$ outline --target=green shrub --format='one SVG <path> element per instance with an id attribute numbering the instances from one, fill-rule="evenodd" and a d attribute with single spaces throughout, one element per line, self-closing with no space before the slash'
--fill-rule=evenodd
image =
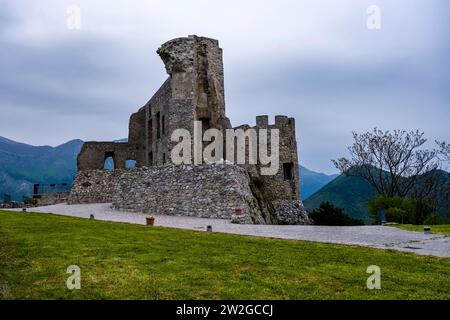
<path id="1" fill-rule="evenodd" d="M 381 223 L 378 220 L 378 212 L 384 211 L 387 222 L 395 222 L 403 224 L 415 224 L 415 225 L 433 222 L 435 225 L 440 219 L 434 211 L 432 207 L 422 200 L 418 199 L 414 199 L 407 197 L 390 197 L 381 195 L 368 201 L 368 206 L 372 221 L 375 224 Z"/>
<path id="2" fill-rule="evenodd" d="M 344 213 L 343 209 L 335 207 L 331 203 L 327 202 L 322 202 L 319 208 L 312 211 L 308 216 L 313 220 L 315 225 L 338 226 L 347 226 L 364 225 L 363 221 L 361 220 L 354 219 L 348 215 Z"/>

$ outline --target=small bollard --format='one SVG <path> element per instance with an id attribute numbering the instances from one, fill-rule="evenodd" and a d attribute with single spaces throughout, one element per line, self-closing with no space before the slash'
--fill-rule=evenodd
<path id="1" fill-rule="evenodd" d="M 95 219 L 94 215 L 92 214 L 90 214 L 90 219 Z"/>
<path id="2" fill-rule="evenodd" d="M 212 226 L 210 225 L 208 225 L 206 229 L 207 232 L 212 232 Z"/>
<path id="3" fill-rule="evenodd" d="M 429 227 L 424 227 L 424 234 L 431 234 L 431 228 Z"/>

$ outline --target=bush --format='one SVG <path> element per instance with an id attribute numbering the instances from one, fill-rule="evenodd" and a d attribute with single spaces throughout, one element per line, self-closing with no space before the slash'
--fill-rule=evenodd
<path id="1" fill-rule="evenodd" d="M 390 197 L 382 195 L 368 201 L 368 205 L 372 220 L 373 223 L 378 224 L 378 212 L 384 211 L 387 222 L 395 222 L 405 224 L 413 224 L 418 225 L 433 222 L 437 223 L 439 219 L 432 207 L 422 200 L 405 197 L 404 198 L 396 196 L 394 197 Z"/>
<path id="2" fill-rule="evenodd" d="M 315 225 L 338 226 L 349 226 L 364 225 L 363 221 L 361 220 L 354 219 L 348 215 L 344 213 L 343 209 L 335 207 L 331 203 L 327 202 L 322 202 L 319 208 L 312 211 L 308 216 L 313 220 Z"/>

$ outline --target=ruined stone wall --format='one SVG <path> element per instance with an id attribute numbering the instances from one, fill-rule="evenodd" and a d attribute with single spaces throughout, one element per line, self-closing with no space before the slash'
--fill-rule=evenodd
<path id="1" fill-rule="evenodd" d="M 158 166 L 171 163 L 170 152 L 176 143 L 171 141 L 170 138 L 174 130 L 183 128 L 189 131 L 193 137 L 194 129 L 194 120 L 201 120 L 204 124 L 204 129 L 213 128 L 223 129 L 231 127 L 229 119 L 225 115 L 224 87 L 222 53 L 217 40 L 202 37 L 190 36 L 186 38 L 177 38 L 163 44 L 157 51 L 164 63 L 169 77 L 149 101 L 137 112 L 130 117 L 129 132 L 129 143 L 136 146 L 137 162 L 139 167 L 144 166 Z"/>
<path id="2" fill-rule="evenodd" d="M 202 121 L 204 131 L 210 128 L 222 129 L 231 128 L 229 119 L 225 115 L 224 81 L 223 72 L 222 51 L 217 40 L 203 37 L 191 36 L 185 38 L 177 38 L 163 44 L 157 51 L 164 63 L 166 70 L 169 75 L 171 94 L 168 105 L 169 113 L 168 132 L 169 138 L 173 130 L 182 128 L 188 130 L 193 137 L 194 133 L 194 120 Z M 176 143 L 168 141 L 168 154 Z"/>
<path id="3" fill-rule="evenodd" d="M 310 224 L 310 221 L 302 202 L 299 200 L 276 200 L 271 202 L 274 208 L 276 216 L 277 224 L 286 225 L 301 225 Z"/>
<path id="4" fill-rule="evenodd" d="M 24 206 L 28 208 L 46 206 L 64 203 L 67 203 L 70 193 L 68 192 L 53 192 L 55 193 L 40 194 L 36 194 L 31 197 L 33 198 L 26 199 L 24 202 Z"/>
<path id="5" fill-rule="evenodd" d="M 270 176 L 262 176 L 267 191 L 268 197 L 272 200 L 300 200 L 300 190 L 298 166 L 297 143 L 295 133 L 295 119 L 284 116 L 275 116 L 275 124 L 273 125 L 267 124 L 268 121 L 267 116 L 261 116 L 257 118 L 257 124 L 256 129 L 262 128 L 275 129 L 279 129 L 279 162 L 280 166 L 276 175 Z M 284 166 L 290 166 L 291 176 L 289 177 L 285 177 L 285 170 Z"/>
<path id="6" fill-rule="evenodd" d="M 145 166 L 152 166 L 163 165 L 169 161 L 170 149 L 170 136 L 172 131 L 171 124 L 173 120 L 170 115 L 172 100 L 172 90 L 170 78 L 168 78 L 161 87 L 146 105 L 144 109 L 145 117 L 145 132 L 144 136 L 145 157 L 146 159 Z"/>
<path id="7" fill-rule="evenodd" d="M 142 108 L 137 112 L 130 116 L 129 124 L 129 128 L 128 143 L 135 148 L 134 152 L 135 156 L 136 166 L 142 166 L 147 164 L 146 152 L 145 148 L 146 144 L 146 113 L 144 108 Z"/>
<path id="8" fill-rule="evenodd" d="M 246 164 L 241 166 L 253 175 L 260 177 L 263 188 L 267 197 L 270 201 L 281 200 L 300 200 L 299 177 L 298 166 L 297 145 L 295 133 L 295 119 L 284 116 L 275 116 L 275 124 L 269 124 L 267 115 L 256 117 L 256 126 L 252 127 L 248 125 L 242 125 L 233 129 L 241 129 L 245 131 L 249 129 L 254 129 L 258 135 L 260 129 L 268 129 L 268 151 L 270 155 L 271 130 L 275 129 L 279 129 L 279 167 L 278 172 L 274 175 L 261 175 L 261 164 L 253 165 L 248 165 L 248 156 L 249 148 L 248 141 L 246 141 Z M 290 178 L 285 176 L 285 170 L 284 166 L 289 166 L 291 170 Z M 258 150 L 259 153 L 259 145 Z"/>
<path id="9" fill-rule="evenodd" d="M 211 165 L 189 166 L 171 166 L 144 168 L 129 170 L 122 174 L 118 182 L 117 189 L 113 196 L 113 208 L 121 210 L 128 210 L 156 214 L 176 215 L 211 218 L 231 219 L 237 207 L 243 209 L 243 220 L 247 223 L 265 223 L 252 195 L 249 185 L 249 178 L 246 172 L 242 168 L 232 165 Z"/>
<path id="10" fill-rule="evenodd" d="M 124 172 L 132 169 L 123 169 L 121 170 L 90 170 L 78 172 L 73 184 L 71 192 L 68 200 L 68 204 L 106 203 L 111 203 L 113 195 L 116 191 L 116 187 L 121 176 Z"/>
<path id="11" fill-rule="evenodd" d="M 227 219 L 237 223 L 264 224 L 307 224 L 308 219 L 302 207 L 296 207 L 290 203 L 271 203 L 260 190 L 251 185 L 250 177 L 245 169 L 235 165 L 221 164 L 205 164 L 197 166 L 190 165 L 134 168 L 122 170 L 96 170 L 79 172 L 75 180 L 69 199 L 69 204 L 88 203 L 112 203 L 113 208 L 120 210 L 140 212 L 151 214 L 158 214 Z M 234 216 L 236 208 L 242 209 L 242 215 L 238 217 Z"/>
<path id="12" fill-rule="evenodd" d="M 138 160 L 139 158 L 137 153 L 138 149 L 135 145 L 128 143 L 106 142 L 85 142 L 77 158 L 78 171 L 93 170 L 100 170 L 104 168 L 105 158 L 112 157 L 114 161 L 114 167 L 117 169 L 125 169 L 127 160 Z M 136 164 L 140 166 L 140 163 Z"/>

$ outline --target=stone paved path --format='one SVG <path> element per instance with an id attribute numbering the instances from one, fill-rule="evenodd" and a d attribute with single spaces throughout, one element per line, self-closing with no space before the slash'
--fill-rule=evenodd
<path id="1" fill-rule="evenodd" d="M 213 231 L 218 232 L 276 238 L 300 240 L 318 242 L 365 246 L 382 249 L 390 249 L 442 257 L 450 257 L 450 237 L 432 234 L 426 235 L 422 233 L 406 231 L 393 227 L 377 226 L 334 227 L 328 226 L 286 226 L 264 225 L 241 225 L 231 224 L 228 220 L 156 215 L 155 225 L 169 227 L 205 231 L 208 225 L 213 226 Z M 29 211 L 46 213 L 50 213 L 87 218 L 92 214 L 99 220 L 123 222 L 138 224 L 145 224 L 145 214 L 118 211 L 111 209 L 110 204 L 96 204 L 74 205 L 60 204 L 51 206 L 29 209 Z"/>

